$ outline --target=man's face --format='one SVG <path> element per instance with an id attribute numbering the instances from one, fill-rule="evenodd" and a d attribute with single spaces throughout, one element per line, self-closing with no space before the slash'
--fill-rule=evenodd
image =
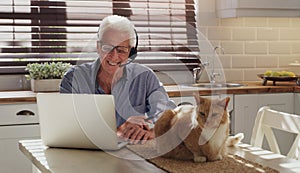
<path id="1" fill-rule="evenodd" d="M 129 35 L 127 34 L 122 33 L 119 31 L 113 30 L 109 30 L 105 32 L 104 33 L 101 40 L 100 41 L 97 46 L 98 48 L 98 52 L 101 58 L 101 64 L 102 70 L 103 70 L 111 74 L 113 74 L 119 69 L 121 64 L 125 64 L 127 61 L 129 56 L 130 50 L 130 44 Z"/>

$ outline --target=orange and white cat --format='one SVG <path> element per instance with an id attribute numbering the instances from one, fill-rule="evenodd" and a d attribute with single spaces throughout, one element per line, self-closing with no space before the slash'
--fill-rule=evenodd
<path id="1" fill-rule="evenodd" d="M 186 105 L 179 106 L 173 110 L 166 110 L 157 121 L 154 128 L 158 150 L 165 157 L 183 160 L 194 160 L 194 162 L 202 162 L 219 160 L 226 156 L 227 152 L 226 150 L 228 146 L 232 146 L 239 142 L 243 139 L 243 134 L 238 134 L 232 137 L 229 137 L 229 115 L 227 111 L 227 107 L 230 100 L 229 97 L 222 99 L 212 99 L 196 96 L 194 97 L 198 106 Z"/>

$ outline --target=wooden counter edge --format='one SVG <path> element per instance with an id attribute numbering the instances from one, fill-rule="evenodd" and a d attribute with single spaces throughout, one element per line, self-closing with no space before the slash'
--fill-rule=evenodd
<path id="1" fill-rule="evenodd" d="M 185 88 L 184 90 L 178 86 L 181 86 L 179 85 L 168 85 L 164 86 L 165 89 L 170 97 L 172 97 L 193 96 L 194 93 L 197 93 L 201 95 L 206 95 L 229 94 L 248 94 L 271 93 L 300 93 L 300 86 L 292 85 L 274 86 L 270 85 L 266 86 L 262 86 L 261 84 L 256 82 L 251 83 L 247 82 L 246 86 L 233 88 L 229 88 L 223 89 L 225 88 L 216 89 L 204 88 L 190 87 L 189 89 Z M 11 92 L 5 91 L 7 92 L 0 92 L 0 104 L 4 104 L 23 103 L 25 102 L 34 103 L 36 102 L 36 93 L 35 93 L 31 91 L 9 91 Z"/>

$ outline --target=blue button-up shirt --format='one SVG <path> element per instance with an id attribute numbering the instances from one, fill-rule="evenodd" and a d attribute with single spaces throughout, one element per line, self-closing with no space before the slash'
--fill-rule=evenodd
<path id="1" fill-rule="evenodd" d="M 164 88 L 153 71 L 147 67 L 140 64 L 132 63 L 125 66 L 123 75 L 113 86 L 111 93 L 114 97 L 115 101 L 116 113 L 117 126 L 119 126 L 125 122 L 130 116 L 144 115 L 153 118 L 154 122 L 158 119 L 159 114 L 163 111 L 169 109 L 174 109 L 176 106 L 169 98 Z M 100 67 L 100 58 L 91 63 L 87 63 L 73 67 L 67 72 L 62 80 L 60 87 L 60 93 L 74 93 L 97 94 L 105 94 L 104 90 L 99 85 L 97 81 L 97 74 Z"/>

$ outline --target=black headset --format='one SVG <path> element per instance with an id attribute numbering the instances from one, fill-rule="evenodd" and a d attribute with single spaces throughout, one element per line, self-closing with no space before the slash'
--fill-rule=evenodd
<path id="1" fill-rule="evenodd" d="M 136 29 L 134 29 L 135 34 L 136 38 L 136 42 L 135 47 L 131 48 L 130 52 L 129 57 L 128 63 L 130 63 L 135 60 L 135 59 L 137 55 L 138 41 L 138 37 Z"/>

